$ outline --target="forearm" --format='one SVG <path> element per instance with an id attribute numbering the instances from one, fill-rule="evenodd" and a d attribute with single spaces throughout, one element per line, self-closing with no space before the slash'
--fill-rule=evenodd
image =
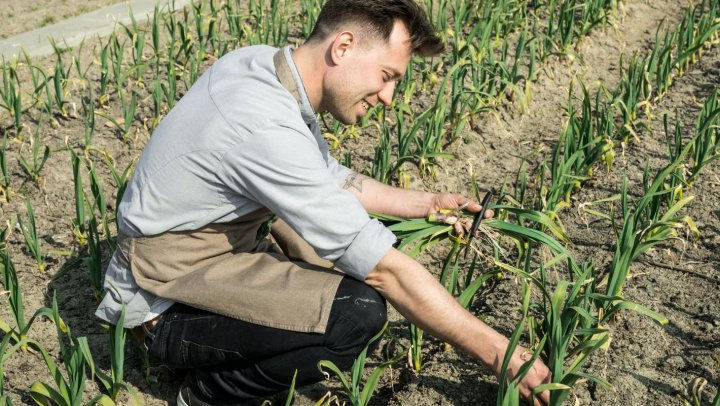
<path id="1" fill-rule="evenodd" d="M 376 268 L 367 278 L 365 282 L 377 290 L 407 319 L 432 335 L 447 342 L 480 360 L 491 368 L 495 373 L 499 372 L 508 342 L 506 338 L 461 307 L 457 302 L 436 280 L 431 274 L 415 261 L 398 251 L 391 249 Z"/>
<path id="2" fill-rule="evenodd" d="M 409 190 L 390 186 L 377 181 L 369 177 L 353 171 L 348 176 L 341 187 L 350 191 L 360 202 L 366 210 L 405 218 L 423 217 L 429 214 L 433 204 L 434 194 L 432 193 Z"/>

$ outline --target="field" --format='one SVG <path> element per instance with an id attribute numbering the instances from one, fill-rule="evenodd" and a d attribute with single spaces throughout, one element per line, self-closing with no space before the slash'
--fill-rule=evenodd
<path id="1" fill-rule="evenodd" d="M 323 115 L 326 136 L 337 159 L 384 182 L 409 188 L 476 195 L 494 188 L 496 218 L 485 222 L 469 256 L 464 253 L 465 241 L 453 239 L 445 225 L 385 219 L 414 255 L 474 314 L 536 352 L 554 370 L 553 405 L 720 405 L 720 203 L 718 162 L 720 55 L 718 1 L 564 0 L 537 2 L 526 0 L 423 0 L 448 43 L 444 58 L 415 59 L 406 78 L 399 84 L 393 106 L 373 109 L 363 122 L 345 128 Z M 297 43 L 306 35 L 321 2 L 317 0 L 257 2 L 229 0 L 204 3 L 119 29 L 112 37 L 88 40 L 81 49 L 57 48 L 54 56 L 5 62 L 0 87 L 0 219 L 3 293 L 0 299 L 0 404 L 40 404 L 55 387 L 59 397 L 49 404 L 82 404 L 102 398 L 103 404 L 173 404 L 183 371 L 145 370 L 139 353 L 120 329 L 108 328 L 93 317 L 103 271 L 114 249 L 116 201 L 155 126 L 204 69 L 223 54 L 242 45 Z M 471 358 L 418 331 L 391 308 L 389 326 L 378 351 L 367 358 L 365 377 L 390 357 L 399 359 L 383 371 L 369 404 L 414 405 L 478 405 L 515 404 L 511 382 L 499 391 L 498 378 Z M 337 377 L 293 393 L 295 405 L 313 405 L 329 392 L 341 402 L 351 403 Z M 21 19 L 0 27 L 0 39 L 35 28 L 42 22 Z M 63 8 L 75 10 L 114 3 L 62 0 Z M 268 401 L 284 405 L 286 393 Z"/>

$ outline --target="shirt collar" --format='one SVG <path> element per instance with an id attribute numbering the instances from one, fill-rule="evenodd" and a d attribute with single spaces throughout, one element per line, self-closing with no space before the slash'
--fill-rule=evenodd
<path id="1" fill-rule="evenodd" d="M 316 114 L 309 100 L 301 77 L 292 57 L 292 46 L 288 46 L 279 50 L 274 57 L 274 62 L 277 75 L 282 85 L 291 93 L 298 103 L 304 122 L 309 125 L 315 122 L 316 118 Z"/>

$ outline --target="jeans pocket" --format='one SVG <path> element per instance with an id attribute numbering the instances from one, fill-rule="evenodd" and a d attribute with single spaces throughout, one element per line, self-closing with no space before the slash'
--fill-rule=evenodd
<path id="1" fill-rule="evenodd" d="M 197 343 L 189 340 L 181 340 L 182 356 L 183 362 L 185 366 L 194 368 L 227 364 L 235 364 L 242 363 L 246 360 L 239 352 L 231 350 L 219 348 L 209 345 Z"/>
<path id="2" fill-rule="evenodd" d="M 153 331 L 154 338 L 148 342 L 148 357 L 151 365 L 161 365 L 174 368 L 194 368 L 232 363 L 243 363 L 245 359 L 236 348 L 229 345 L 225 335 L 219 331 L 213 331 L 214 320 L 217 315 L 186 315 L 170 314 L 158 322 Z"/>

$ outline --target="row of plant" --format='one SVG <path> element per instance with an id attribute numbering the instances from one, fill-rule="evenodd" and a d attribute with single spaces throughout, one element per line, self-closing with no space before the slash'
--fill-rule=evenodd
<path id="1" fill-rule="evenodd" d="M 640 254 L 675 234 L 674 227 L 684 222 L 696 231 L 691 219 L 686 216 L 674 217 L 679 209 L 690 201 L 691 197 L 672 200 L 667 196 L 677 196 L 679 192 L 670 193 L 663 188 L 667 180 L 679 184 L 676 173 L 681 167 L 684 156 L 690 151 L 697 157 L 691 161 L 693 166 L 703 167 L 697 163 L 710 161 L 709 156 L 717 156 L 713 141 L 716 136 L 716 124 L 708 111 L 716 104 L 716 94 L 712 93 L 698 121 L 696 136 L 681 155 L 680 150 L 670 156 L 672 164 L 657 176 L 652 184 L 648 185 L 648 171 L 645 172 L 645 197 L 636 202 L 634 210 L 630 210 L 627 201 L 627 189 L 624 183 L 621 193 L 623 228 L 618 234 L 616 253 L 604 283 L 609 284 L 599 313 L 608 317 L 621 308 L 631 308 L 664 320 L 647 309 L 622 301 L 621 292 L 631 264 Z M 583 95 L 582 112 L 579 118 L 575 113 L 571 91 L 568 112 L 570 118 L 553 153 L 549 187 L 545 190 L 544 173 L 548 166 L 543 165 L 538 176 L 540 189 L 536 194 L 543 203 L 533 206 L 550 214 L 549 220 L 554 217 L 556 207 L 560 203 L 569 204 L 570 193 L 592 174 L 593 165 L 602 158 L 609 167 L 613 161 L 612 140 L 623 137 L 626 124 L 617 125 L 612 114 L 613 103 L 607 102 L 600 103 L 602 92 L 597 93 L 593 109 L 588 91 L 582 86 Z M 707 24 L 705 8 L 716 9 L 718 4 L 702 4 L 688 10 L 673 32 L 692 33 L 693 43 L 691 52 L 677 52 L 677 57 L 670 60 L 670 71 L 681 73 L 688 61 L 713 44 L 719 26 Z M 392 219 L 397 222 L 393 227 L 403 237 L 437 239 L 452 228 L 430 224 L 423 219 L 410 222 Z M 423 334 L 411 327 L 411 363 L 414 368 L 419 369 L 419 349 Z M 554 402 L 559 405 L 571 386 L 561 382 L 566 375 L 553 368 L 559 386 L 548 387 L 560 391 Z M 450 262 L 457 266 L 457 238 L 440 275 L 444 281 Z M 594 280 L 602 273 L 596 273 L 592 264 L 583 264 L 581 281 Z M 606 338 L 598 340 L 598 328 L 584 338 L 590 341 L 593 352 Z M 524 201 L 526 181 L 516 183 L 516 203 Z M 616 101 L 630 89 L 622 86 L 611 100 Z M 573 362 L 573 372 L 577 371 L 589 353 L 582 353 L 582 362 Z M 562 365 L 564 358 L 544 357 L 555 365 Z M 536 222 L 542 228 L 547 229 L 551 221 Z M 547 285 L 544 278 L 536 284 L 543 290 Z M 562 228 L 555 226 L 550 228 L 562 237 Z M 572 375 L 571 384 L 584 375 L 579 373 Z M 518 257 L 529 259 L 529 249 Z M 567 301 L 573 305 L 576 297 L 571 295 Z M 474 260 L 468 275 L 472 277 L 475 264 Z M 596 319 L 597 326 L 609 318 Z M 428 244 L 427 240 L 415 247 L 422 247 Z M 570 265 L 577 275 L 577 265 Z M 690 172 L 689 176 L 694 179 L 697 173 Z M 557 340 L 549 348 L 557 348 Z M 593 293 L 596 303 L 600 296 Z M 581 287 L 585 292 L 590 291 L 588 287 Z M 648 72 L 644 72 L 644 77 L 651 77 Z M 549 299 L 549 294 L 544 290 L 544 295 Z M 709 21 L 715 21 L 712 13 Z M 546 310 L 540 314 L 552 314 Z M 508 267 L 500 261 L 499 266 Z M 486 277 L 497 272 L 489 272 Z M 606 386 L 604 381 L 596 380 Z M 509 268 L 518 272 L 518 268 Z"/>
<path id="2" fill-rule="evenodd" d="M 571 193 L 591 177 L 596 163 L 600 161 L 610 170 L 616 153 L 617 142 L 626 145 L 629 133 L 638 139 L 637 130 L 649 128 L 649 122 L 640 123 L 637 114 L 640 106 L 645 108 L 647 121 L 652 118 L 651 111 L 654 103 L 658 102 L 671 83 L 672 77 L 681 75 L 683 70 L 704 51 L 717 43 L 720 21 L 714 24 L 707 22 L 717 20 L 718 0 L 710 0 L 686 9 L 682 18 L 674 28 L 664 33 L 663 38 L 685 37 L 693 45 L 686 47 L 674 46 L 678 41 L 657 42 L 648 55 L 642 58 L 634 55 L 628 68 L 621 70 L 621 78 L 615 91 L 609 91 L 602 86 L 592 96 L 584 84 L 580 83 L 582 97 L 579 109 L 575 107 L 574 93 L 571 87 L 566 110 L 568 118 L 554 147 L 549 164 L 543 163 L 532 179 L 538 190 L 528 192 L 528 176 L 523 168 L 518 172 L 513 192 L 514 202 L 522 207 L 530 207 L 545 212 L 554 218 L 558 209 L 569 206 Z M 652 93 L 650 83 L 655 83 L 662 92 Z M 662 63 L 657 61 L 660 54 L 669 57 Z M 658 76 L 658 71 L 667 72 L 663 77 Z M 631 62 L 644 59 L 642 64 Z M 624 55 L 619 64 L 623 65 Z"/>
<path id="3" fill-rule="evenodd" d="M 580 378 L 588 378 L 607 388 L 607 383 L 598 378 L 577 371 L 590 353 L 605 345 L 607 331 L 602 321 L 617 310 L 615 301 L 622 298 L 622 291 L 632 263 L 643 253 L 667 239 L 677 237 L 677 227 L 685 222 L 696 237 L 698 232 L 690 217 L 677 214 L 693 197 L 683 197 L 683 190 L 689 188 L 701 168 L 716 158 L 718 127 L 717 92 L 711 92 L 698 118 L 694 137 L 683 147 L 679 124 L 676 120 L 674 134 L 669 133 L 666 116 L 664 117 L 670 164 L 651 179 L 646 166 L 642 183 L 645 194 L 630 206 L 627 195 L 627 182 L 623 181 L 620 195 L 604 201 L 620 200 L 621 227 L 617 226 L 614 207 L 610 216 L 602 215 L 610 220 L 617 238 L 615 253 L 606 273 L 595 273 L 591 264 L 583 265 L 581 277 L 559 282 L 553 295 L 547 289 L 542 262 L 539 269 L 540 281 L 529 278 L 543 295 L 543 310 L 539 312 L 548 316 L 541 322 L 554 344 L 535 338 L 539 355 L 551 366 L 554 384 L 540 388 L 553 390 L 551 404 L 561 404 L 569 388 Z M 538 187 L 532 207 L 546 211 L 553 217 L 557 207 L 570 205 L 570 193 L 591 176 L 594 164 L 602 159 L 609 168 L 612 162 L 612 139 L 627 141 L 627 133 L 637 134 L 625 119 L 617 125 L 612 113 L 613 107 L 622 113 L 628 113 L 622 100 L 637 100 L 638 92 L 631 79 L 637 77 L 663 85 L 651 102 L 658 102 L 667 91 L 673 77 L 680 75 L 695 58 L 717 41 L 716 2 L 703 3 L 687 11 L 675 29 L 664 35 L 665 42 L 657 44 L 646 61 L 653 61 L 659 49 L 664 49 L 669 58 L 662 63 L 663 79 L 653 70 L 656 64 L 646 63 L 633 73 L 624 73 L 620 86 L 609 102 L 601 99 L 608 92 L 598 91 L 593 102 L 584 86 L 581 113 L 578 120 L 571 100 L 568 107 L 569 119 L 553 152 L 549 187 L 544 180 L 547 167 L 543 163 L 536 178 Z M 523 302 L 523 320 L 515 332 L 519 335 L 527 321 L 530 337 L 539 337 L 537 320 L 528 315 L 528 304 Z M 506 394 L 501 387 L 498 404 L 517 404 L 517 377 L 508 385 Z M 515 186 L 515 202 L 521 205 L 525 202 L 527 179 L 523 171 Z M 575 344 L 577 358 L 570 360 L 555 356 L 561 348 L 567 350 L 569 343 Z M 595 303 L 578 304 L 578 292 L 588 293 Z M 646 111 L 650 112 L 651 94 L 641 95 L 642 102 L 633 105 L 645 105 Z M 602 306 L 598 306 L 597 286 L 606 286 Z M 669 47 L 667 38 L 683 37 L 685 41 Z M 570 375 L 563 374 L 562 365 L 569 365 L 572 371 Z M 659 315 L 640 309 L 660 321 Z M 538 275 L 532 272 L 526 267 L 525 276 Z M 634 114 L 624 114 L 623 118 L 636 118 Z M 582 328 L 581 334 L 567 327 Z M 575 274 L 577 267 L 569 263 Z M 551 365 L 560 365 L 560 371 Z M 720 402 L 719 395 L 713 404 Z M 637 311 L 636 305 L 629 305 Z"/>
<path id="4" fill-rule="evenodd" d="M 404 79 L 398 85 L 396 102 L 382 112 L 376 111 L 380 140 L 375 150 L 375 158 L 368 174 L 383 182 L 398 181 L 402 184 L 407 183 L 403 165 L 410 163 L 416 165 L 422 173 L 432 175 L 439 159 L 454 157 L 444 150 L 459 139 L 467 126 L 474 127 L 478 114 L 495 111 L 505 99 L 518 100 L 523 111 L 527 108 L 531 97 L 531 82 L 536 79 L 538 67 L 552 55 L 568 55 L 570 45 L 577 42 L 595 26 L 608 24 L 615 8 L 615 1 L 577 2 L 573 0 L 553 1 L 529 10 L 527 2 L 519 2 L 508 9 L 507 2 L 489 3 L 484 7 L 472 7 L 470 2 L 458 0 L 453 8 L 453 22 L 450 39 L 450 53 L 438 61 L 413 60 Z M 434 101 L 426 108 L 418 107 L 416 102 L 428 88 L 439 82 Z M 329 136 L 337 143 L 355 131 L 351 127 L 339 136 Z M 446 27 L 448 17 L 444 16 L 442 20 L 437 22 L 439 27 Z M 436 78 L 444 68 L 443 81 Z M 361 125 L 373 122 L 365 121 Z"/>
<path id="5" fill-rule="evenodd" d="M 678 238 L 678 227 L 686 223 L 693 232 L 697 232 L 691 218 L 678 212 L 693 199 L 682 195 L 704 166 L 718 158 L 718 134 L 720 130 L 720 109 L 717 103 L 717 91 L 713 91 L 707 99 L 696 122 L 695 134 L 683 145 L 678 121 L 672 131 L 666 126 L 669 164 L 651 178 L 649 166 L 645 168 L 642 182 L 644 195 L 632 201 L 628 198 L 627 181 L 623 181 L 620 194 L 607 200 L 620 202 L 619 213 L 606 216 L 615 232 L 617 242 L 612 261 L 604 271 L 587 262 L 578 265 L 566 249 L 551 236 L 536 229 L 542 228 L 562 240 L 567 238 L 558 223 L 542 212 L 503 205 L 493 206 L 499 213 L 498 218 L 482 222 L 481 229 L 487 237 L 479 247 L 469 247 L 466 240 L 453 235 L 453 224 L 439 224 L 433 219 L 404 219 L 377 215 L 388 223 L 400 240 L 399 247 L 414 256 L 434 243 L 450 240 L 451 248 L 441 272 L 440 280 L 466 309 L 478 291 L 486 287 L 504 271 L 520 277 L 523 284 L 522 318 L 511 340 L 512 346 L 517 345 L 521 334 L 526 332 L 535 351 L 527 367 L 539 356 L 550 368 L 554 376 L 551 384 L 539 387 L 537 391 L 552 390 L 551 404 L 559 406 L 579 380 L 591 380 L 607 389 L 611 385 L 600 377 L 586 373 L 582 368 L 594 352 L 609 345 L 609 323 L 621 309 L 632 310 L 648 316 L 663 324 L 669 322 L 662 315 L 623 298 L 622 291 L 632 264 L 642 254 L 670 238 Z M 411 326 L 408 360 L 414 371 L 419 372 L 422 365 L 422 331 Z M 498 404 L 519 404 L 518 383 L 523 375 L 523 370 L 500 388 Z M 494 266 L 485 272 L 477 272 L 481 245 L 493 247 L 490 257 Z M 498 236 L 511 240 L 516 249 L 514 255 L 501 255 L 503 243 L 497 241 Z M 472 250 L 475 254 L 464 272 L 458 269 L 466 253 Z M 553 269 L 560 280 L 552 281 L 547 276 L 548 269 Z M 538 302 L 530 302 L 531 290 L 542 299 Z M 463 215 L 460 211 L 449 216 L 454 220 Z"/>
<path id="6" fill-rule="evenodd" d="M 637 54 L 630 57 L 623 69 L 623 73 L 617 89 L 612 95 L 611 102 L 621 117 L 624 131 L 619 134 L 622 140 L 626 142 L 629 135 L 635 136 L 638 127 L 647 128 L 648 124 L 639 121 L 638 113 L 642 111 L 647 120 L 652 120 L 652 104 L 662 99 L 671 84 L 685 73 L 690 64 L 694 62 L 708 49 L 719 42 L 720 19 L 718 15 L 720 4 L 717 0 L 703 0 L 696 6 L 686 8 L 682 18 L 675 26 L 667 30 L 662 30 L 662 26 L 657 28 L 655 44 L 650 52 L 642 56 Z"/>
<path id="7" fill-rule="evenodd" d="M 573 384 L 582 378 L 590 379 L 604 387 L 610 386 L 598 377 L 583 373 L 579 369 L 591 353 L 607 344 L 606 320 L 618 309 L 617 305 L 641 311 L 661 322 L 666 322 L 661 316 L 622 300 L 622 290 L 632 264 L 640 255 L 663 241 L 677 236 L 677 227 L 685 222 L 695 234 L 697 230 L 690 217 L 677 214 L 693 197 L 683 197 L 682 191 L 690 186 L 701 168 L 717 158 L 717 92 L 711 92 L 698 118 L 694 137 L 683 147 L 679 122 L 675 123 L 675 132 L 671 135 L 664 117 L 670 164 L 651 179 L 647 165 L 643 177 L 644 194 L 630 206 L 627 195 L 627 180 L 623 181 L 619 197 L 621 226 L 617 226 L 613 207 L 609 217 L 617 238 L 615 253 L 606 273 L 596 273 L 592 264 L 583 264 L 581 273 L 569 259 L 567 267 L 573 270 L 569 281 L 561 280 L 551 296 L 545 277 L 544 263 L 534 272 L 530 272 L 527 261 L 525 270 L 511 269 L 516 273 L 522 272 L 541 293 L 543 300 L 541 315 L 547 316 L 539 321 L 528 313 L 530 306 L 527 297 L 523 303 L 522 319 L 513 336 L 514 345 L 527 322 L 530 340 L 536 344 L 536 356 L 541 356 L 553 373 L 553 383 L 537 390 L 552 389 L 551 404 L 561 404 Z M 554 215 L 557 207 L 570 205 L 570 193 L 591 176 L 594 164 L 601 159 L 610 169 L 613 155 L 613 139 L 627 141 L 627 133 L 637 136 L 628 118 L 635 120 L 637 110 L 626 106 L 644 106 L 650 112 L 650 103 L 659 101 L 666 92 L 674 76 L 679 76 L 696 57 L 717 41 L 717 31 L 720 26 L 716 21 L 717 2 L 704 3 L 689 9 L 675 28 L 664 35 L 665 41 L 657 43 L 643 65 L 631 64 L 631 69 L 624 72 L 618 89 L 607 102 L 602 98 L 608 93 L 602 88 L 593 99 L 582 85 L 583 98 L 579 118 L 572 103 L 572 89 L 567 109 L 569 118 L 553 151 L 548 187 L 544 181 L 547 165 L 540 166 L 534 207 Z M 519 374 L 499 391 L 498 404 L 517 404 Z M 515 186 L 515 203 L 522 205 L 525 201 L 527 181 L 523 171 Z M 632 78 L 642 78 L 645 84 L 654 79 L 659 89 L 652 101 L 650 92 L 638 92 L 642 87 Z M 623 122 L 616 124 L 612 110 L 622 113 Z M 664 61 L 658 63 L 657 54 L 668 56 Z M 599 294 L 598 287 L 607 287 Z M 685 41 L 673 41 L 681 36 Z M 524 291 L 530 290 L 524 281 Z M 605 201 L 618 200 L 614 196 Z M 713 402 L 720 402 L 720 395 Z"/>

